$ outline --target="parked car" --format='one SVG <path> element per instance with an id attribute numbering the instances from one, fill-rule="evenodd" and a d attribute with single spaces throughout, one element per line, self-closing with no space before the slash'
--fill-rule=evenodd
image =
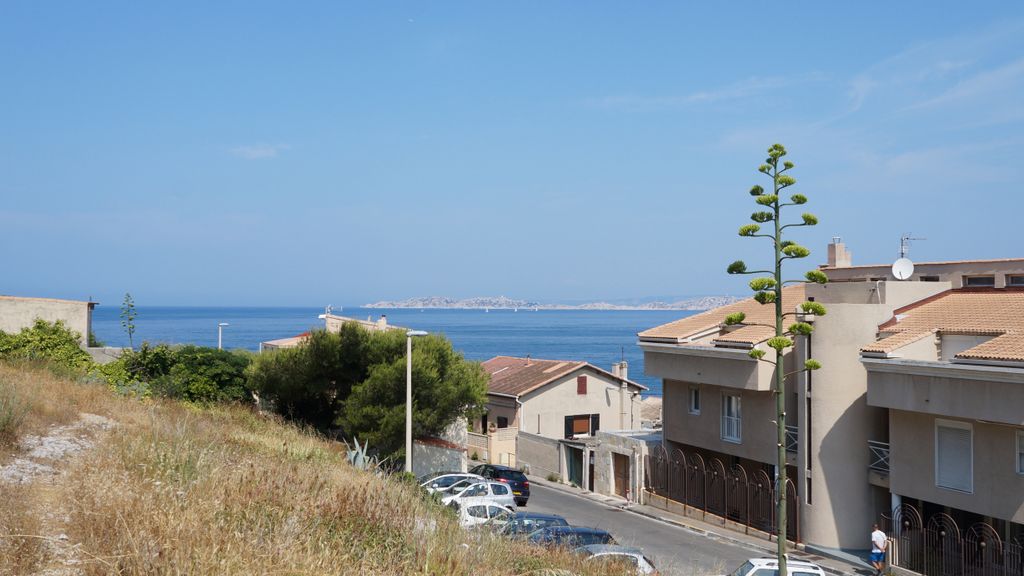
<path id="1" fill-rule="evenodd" d="M 615 540 L 607 531 L 600 529 L 575 526 L 550 526 L 531 533 L 528 537 L 528 542 L 551 548 L 562 547 L 573 549 L 592 544 L 616 544 Z"/>
<path id="2" fill-rule="evenodd" d="M 515 514 L 507 508 L 486 498 L 468 498 L 463 500 L 459 508 L 459 525 L 464 528 L 472 528 L 488 524 L 495 526 L 508 522 Z"/>
<path id="3" fill-rule="evenodd" d="M 478 481 L 485 480 L 482 476 L 474 474 L 458 472 L 446 473 L 429 477 L 425 480 L 421 481 L 421 486 L 425 488 L 429 493 L 439 492 L 444 490 L 456 483 L 468 479 Z"/>
<path id="4" fill-rule="evenodd" d="M 506 466 L 490 464 L 481 464 L 470 469 L 471 473 L 478 474 L 486 478 L 509 484 L 511 486 L 518 506 L 526 506 L 528 500 L 530 496 L 530 485 L 528 480 L 524 473 L 518 470 Z"/>
<path id="5" fill-rule="evenodd" d="M 501 527 L 496 529 L 496 533 L 513 538 L 524 538 L 537 530 L 551 526 L 569 526 L 568 522 L 562 517 L 557 515 L 532 512 L 517 512 L 505 523 Z"/>
<path id="6" fill-rule="evenodd" d="M 438 488 L 437 493 L 443 497 L 459 493 L 469 486 L 484 481 L 488 480 L 484 478 L 481 477 L 477 478 L 467 478 L 456 482 L 445 488 Z"/>
<path id="7" fill-rule="evenodd" d="M 768 558 L 754 558 L 749 560 L 732 572 L 729 576 L 778 576 L 778 563 L 777 558 L 772 557 Z M 819 566 L 809 562 L 792 559 L 787 559 L 787 576 L 825 576 L 824 570 Z"/>
<path id="8" fill-rule="evenodd" d="M 514 511 L 516 508 L 516 503 L 509 486 L 499 482 L 482 481 L 470 485 L 456 494 L 450 494 L 441 499 L 441 503 L 445 505 L 453 505 L 460 508 L 463 500 L 469 499 L 482 498 L 503 506 Z"/>
<path id="9" fill-rule="evenodd" d="M 638 548 L 604 544 L 593 544 L 579 547 L 576 552 L 588 557 L 588 561 L 614 564 L 626 568 L 632 568 L 635 574 L 644 576 L 657 575 L 658 573 L 651 560 L 644 556 L 642 550 Z"/>

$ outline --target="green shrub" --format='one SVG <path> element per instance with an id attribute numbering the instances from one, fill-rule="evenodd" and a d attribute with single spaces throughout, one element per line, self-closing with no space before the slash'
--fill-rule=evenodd
<path id="1" fill-rule="evenodd" d="M 80 334 L 69 329 L 61 320 L 51 323 L 37 318 L 32 327 L 24 328 L 17 334 L 0 333 L 0 359 L 11 361 L 23 360 L 32 361 L 47 361 L 58 367 L 77 371 L 90 368 L 93 363 L 92 358 L 79 346 Z"/>

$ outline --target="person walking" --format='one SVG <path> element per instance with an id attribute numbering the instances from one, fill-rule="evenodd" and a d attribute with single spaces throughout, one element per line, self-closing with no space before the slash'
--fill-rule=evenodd
<path id="1" fill-rule="evenodd" d="M 876 571 L 874 576 L 880 576 L 884 575 L 886 557 L 886 553 L 888 542 L 886 535 L 880 528 L 878 524 L 873 524 L 871 536 L 871 547 L 870 561 Z"/>

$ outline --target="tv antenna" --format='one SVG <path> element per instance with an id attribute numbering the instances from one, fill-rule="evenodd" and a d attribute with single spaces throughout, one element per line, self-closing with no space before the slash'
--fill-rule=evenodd
<path id="1" fill-rule="evenodd" d="M 892 272 L 894 277 L 898 280 L 907 280 L 913 275 L 914 269 L 914 263 L 906 256 L 909 251 L 910 241 L 925 240 L 925 238 L 917 238 L 913 237 L 909 234 L 903 234 L 900 238 L 899 258 L 892 264 Z"/>
<path id="2" fill-rule="evenodd" d="M 909 234 L 904 234 L 900 237 L 899 258 L 903 259 L 906 258 L 909 251 L 911 241 L 926 240 L 926 238 L 913 237 Z"/>

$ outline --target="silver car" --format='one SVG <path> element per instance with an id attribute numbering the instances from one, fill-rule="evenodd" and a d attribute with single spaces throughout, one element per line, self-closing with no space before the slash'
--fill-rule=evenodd
<path id="1" fill-rule="evenodd" d="M 463 501 L 469 499 L 476 501 L 488 501 L 497 504 L 514 511 L 517 507 L 510 487 L 506 484 L 498 482 L 481 481 L 470 485 L 456 494 L 445 495 L 440 502 L 445 505 L 451 505 L 455 507 L 460 507 Z"/>
<path id="2" fill-rule="evenodd" d="M 433 477 L 421 483 L 421 486 L 425 488 L 429 493 L 442 492 L 459 482 L 464 480 L 485 481 L 483 477 L 475 474 L 465 473 L 449 473 Z"/>

